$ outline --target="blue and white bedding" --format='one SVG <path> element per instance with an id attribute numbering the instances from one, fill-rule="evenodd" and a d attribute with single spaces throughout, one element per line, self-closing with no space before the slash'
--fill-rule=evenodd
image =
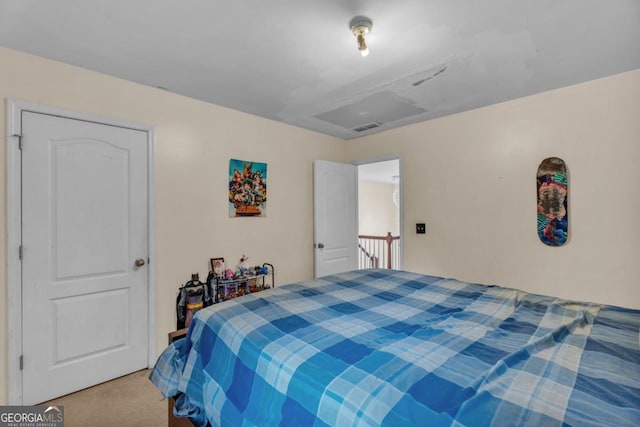
<path id="1" fill-rule="evenodd" d="M 166 397 L 178 395 L 175 410 L 178 415 L 188 416 L 199 425 L 228 426 L 371 426 L 510 425 L 640 426 L 640 311 L 604 305 L 574 302 L 496 286 L 487 286 L 399 271 L 383 270 L 361 270 L 279 287 L 218 304 L 198 312 L 185 339 L 177 341 L 162 353 L 150 378 Z"/>

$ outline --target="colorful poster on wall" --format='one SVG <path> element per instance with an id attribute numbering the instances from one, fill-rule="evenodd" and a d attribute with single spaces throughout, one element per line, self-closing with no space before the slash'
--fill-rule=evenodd
<path id="1" fill-rule="evenodd" d="M 250 161 L 231 159 L 229 166 L 229 193 L 228 197 L 229 205 L 229 217 L 265 217 L 267 209 L 267 164 Z"/>

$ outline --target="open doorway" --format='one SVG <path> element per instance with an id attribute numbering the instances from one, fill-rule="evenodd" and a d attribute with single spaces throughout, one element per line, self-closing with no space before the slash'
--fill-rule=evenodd
<path id="1" fill-rule="evenodd" d="M 401 237 L 402 221 L 401 179 L 400 162 L 397 158 L 358 164 L 358 258 L 359 268 L 378 268 L 401 269 L 402 265 Z"/>

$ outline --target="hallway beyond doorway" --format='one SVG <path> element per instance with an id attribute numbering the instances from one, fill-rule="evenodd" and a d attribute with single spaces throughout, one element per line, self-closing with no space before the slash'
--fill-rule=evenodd
<path id="1" fill-rule="evenodd" d="M 358 165 L 358 204 L 359 268 L 390 268 L 397 269 L 401 268 L 401 246 L 400 242 L 401 226 L 401 175 L 399 159 L 387 159 Z"/>

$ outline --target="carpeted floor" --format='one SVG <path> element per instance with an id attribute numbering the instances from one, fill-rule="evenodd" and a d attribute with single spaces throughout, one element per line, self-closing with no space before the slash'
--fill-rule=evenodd
<path id="1" fill-rule="evenodd" d="M 167 401 L 148 379 L 150 370 L 143 370 L 72 394 L 70 394 L 41 404 L 44 405 L 60 405 L 64 406 L 65 427 L 103 426 L 108 427 L 148 426 L 159 427 L 167 426 Z"/>

